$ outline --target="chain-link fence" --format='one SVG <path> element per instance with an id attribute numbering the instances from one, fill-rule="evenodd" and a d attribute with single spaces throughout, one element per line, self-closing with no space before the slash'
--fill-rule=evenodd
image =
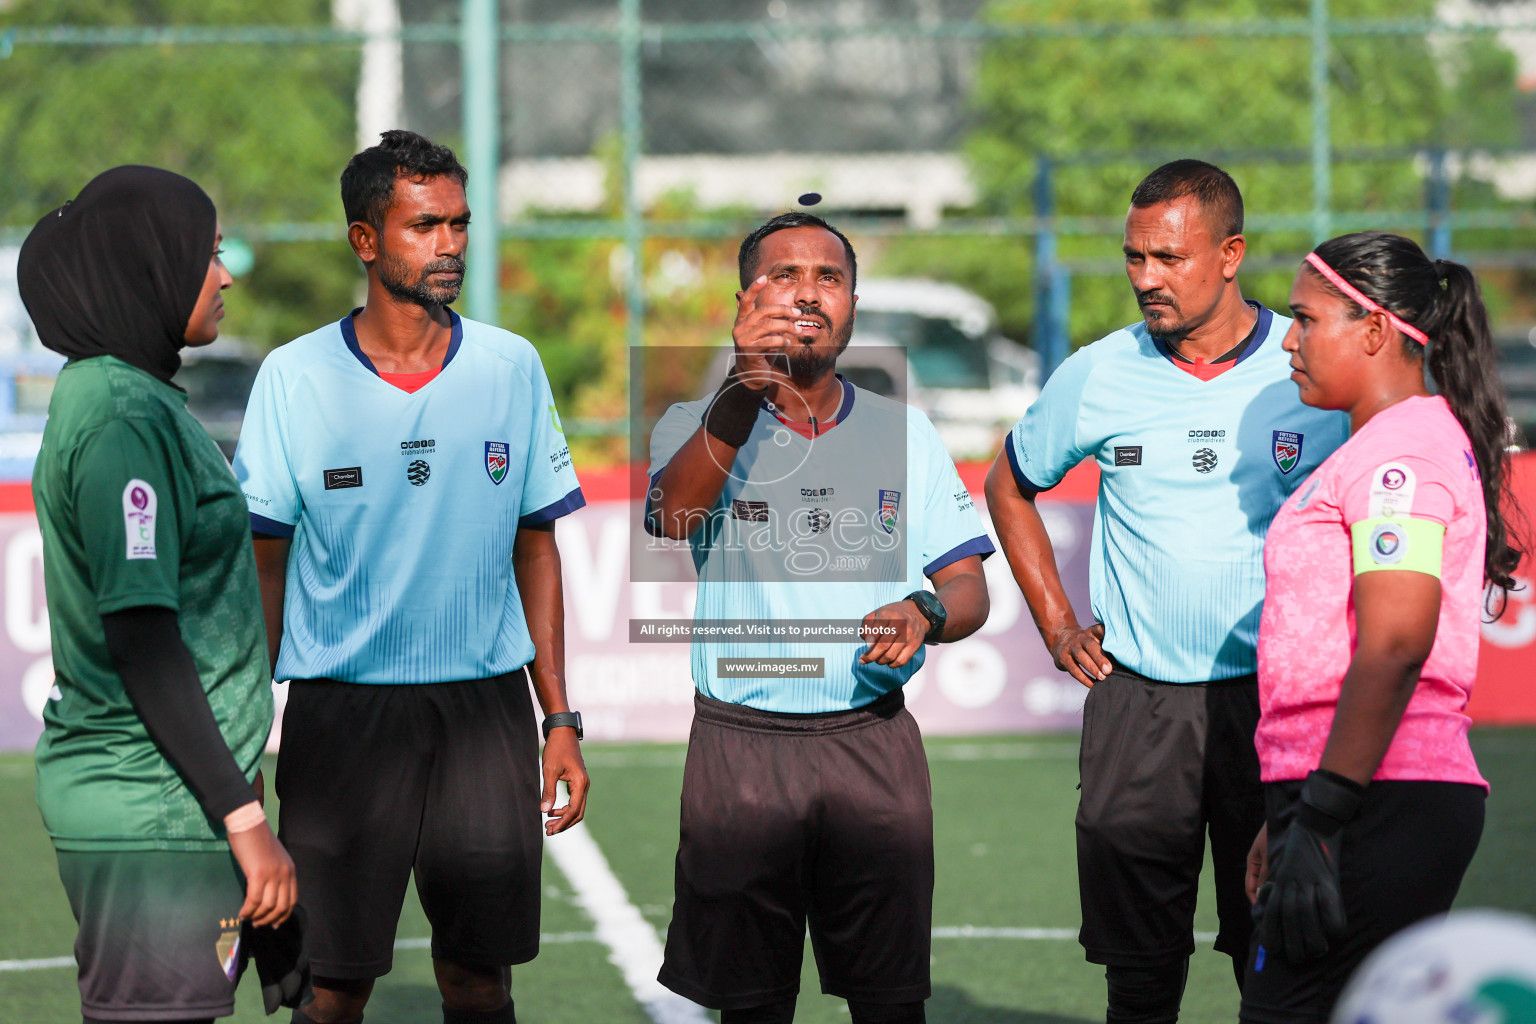
<path id="1" fill-rule="evenodd" d="M 0 246 L 17 244 L 32 221 L 108 164 L 158 162 L 198 177 L 219 200 L 226 233 L 254 249 L 245 297 L 232 296 L 230 327 L 262 348 L 303 332 L 353 300 L 359 276 L 345 248 L 334 180 L 349 154 L 387 127 L 408 126 L 456 146 L 470 170 L 476 233 L 465 312 L 521 331 L 542 347 L 574 432 L 606 436 L 621 455 L 626 344 L 720 342 L 729 333 L 736 239 L 809 191 L 860 247 L 862 275 L 952 282 L 990 302 L 998 317 L 983 330 L 1030 344 L 1046 372 L 1073 347 L 1136 315 L 1120 274 L 1119 224 L 1133 184 L 1161 160 L 1192 154 L 1232 170 L 1247 197 L 1252 289 L 1279 306 L 1296 260 L 1319 237 L 1364 226 L 1401 230 L 1479 267 L 1503 322 L 1536 321 L 1524 287 L 1536 254 L 1536 106 L 1526 89 L 1536 72 L 1536 4 L 1471 1 L 1302 0 L 1256 5 L 1195 0 L 1164 11 L 1137 0 L 1063 4 L 1007 0 L 429 0 L 281 0 L 228 4 L 198 24 L 130 25 L 125 5 L 79 0 L 80 17 L 61 25 L 59 5 L 14 0 L 0 7 L 0 137 L 12 159 L 0 182 Z"/>

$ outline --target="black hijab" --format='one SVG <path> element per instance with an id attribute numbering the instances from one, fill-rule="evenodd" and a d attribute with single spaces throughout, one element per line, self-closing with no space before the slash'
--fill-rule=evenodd
<path id="1" fill-rule="evenodd" d="M 17 272 L 19 292 L 44 346 L 71 358 L 111 355 L 169 382 L 178 369 L 186 328 L 207 276 L 217 234 L 216 210 L 210 198 L 192 180 L 165 170 L 142 166 L 121 166 L 104 172 L 88 183 L 74 200 L 45 215 L 33 228 L 20 250 Z"/>

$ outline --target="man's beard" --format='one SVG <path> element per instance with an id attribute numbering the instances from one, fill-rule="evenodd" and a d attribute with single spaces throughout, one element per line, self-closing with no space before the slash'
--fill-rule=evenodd
<path id="1" fill-rule="evenodd" d="M 837 359 L 846 348 L 851 337 L 852 327 L 851 320 L 839 330 L 829 317 L 817 309 L 802 315 L 801 319 L 817 319 L 823 322 L 827 334 L 831 336 L 833 344 L 830 350 L 823 346 L 807 345 L 795 340 L 787 351 L 771 357 L 770 364 L 797 382 L 809 383 L 817 380 L 834 367 Z"/>
<path id="2" fill-rule="evenodd" d="M 1153 338 L 1170 346 L 1177 346 L 1187 337 L 1191 330 L 1189 324 L 1172 319 L 1179 313 L 1179 308 L 1172 296 L 1152 291 L 1136 293 L 1138 305 L 1141 309 L 1148 334 Z M 1169 311 L 1154 318 L 1146 316 L 1145 304 L 1149 301 L 1156 301 L 1168 304 Z"/>
<path id="3" fill-rule="evenodd" d="M 420 271 L 415 280 L 411 280 L 411 267 L 403 260 L 381 250 L 376 265 L 380 282 L 391 295 L 398 299 L 425 307 L 449 305 L 458 298 L 462 285 L 462 276 L 453 284 L 437 284 L 430 280 L 432 274 L 447 270 L 464 274 L 465 262 L 462 256 L 451 256 L 429 263 Z"/>

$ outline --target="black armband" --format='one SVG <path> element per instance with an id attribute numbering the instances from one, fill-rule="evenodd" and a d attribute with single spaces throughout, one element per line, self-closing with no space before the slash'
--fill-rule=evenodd
<path id="1" fill-rule="evenodd" d="M 740 380 L 733 369 L 712 400 L 704 417 L 704 427 L 707 433 L 734 448 L 741 448 L 749 437 L 767 388 L 753 389 Z"/>

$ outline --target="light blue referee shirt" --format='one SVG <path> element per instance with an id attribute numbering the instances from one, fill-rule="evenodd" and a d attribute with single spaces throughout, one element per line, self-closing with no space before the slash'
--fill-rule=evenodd
<path id="1" fill-rule="evenodd" d="M 1048 490 L 1083 458 L 1095 458 L 1101 473 L 1092 540 L 1090 586 L 1093 616 L 1105 626 L 1104 650 L 1127 668 L 1155 680 L 1177 683 L 1218 680 L 1253 673 L 1264 582 L 1262 555 L 1267 527 L 1288 495 L 1348 437 L 1348 420 L 1344 413 L 1316 410 L 1301 403 L 1281 344 L 1291 320 L 1255 304 L 1259 316 L 1252 338 L 1232 368 L 1205 382 L 1176 366 L 1167 347 L 1151 337 L 1139 322 L 1085 347 L 1064 361 L 1004 444 L 1016 480 L 1028 490 Z"/>
<path id="2" fill-rule="evenodd" d="M 510 557 L 517 529 L 561 517 L 584 504 L 547 379 L 535 348 L 519 335 L 452 315 L 452 337 L 442 370 L 413 394 L 384 381 L 358 346 L 350 316 L 280 347 L 266 357 L 253 387 L 234 463 L 256 532 L 293 538 L 287 569 L 283 637 L 275 673 L 278 679 L 330 678 L 355 684 L 427 683 L 485 678 L 518 669 L 534 657 Z"/>
<path id="3" fill-rule="evenodd" d="M 920 411 L 857 388 L 840 377 L 844 396 L 834 425 L 809 438 L 784 423 L 766 402 L 738 455 L 709 524 L 689 538 L 699 577 L 694 620 L 856 620 L 923 587 L 923 578 L 967 556 L 995 550 L 935 428 Z M 860 642 L 815 643 L 693 642 L 692 676 L 699 691 L 712 698 L 774 712 L 817 713 L 858 708 L 903 685 L 924 663 L 922 648 L 901 668 L 857 662 L 867 645 Z M 653 480 L 700 425 L 710 399 L 671 406 L 652 432 L 650 474 Z M 720 659 L 821 658 L 826 664 L 821 678 L 721 678 Z"/>

